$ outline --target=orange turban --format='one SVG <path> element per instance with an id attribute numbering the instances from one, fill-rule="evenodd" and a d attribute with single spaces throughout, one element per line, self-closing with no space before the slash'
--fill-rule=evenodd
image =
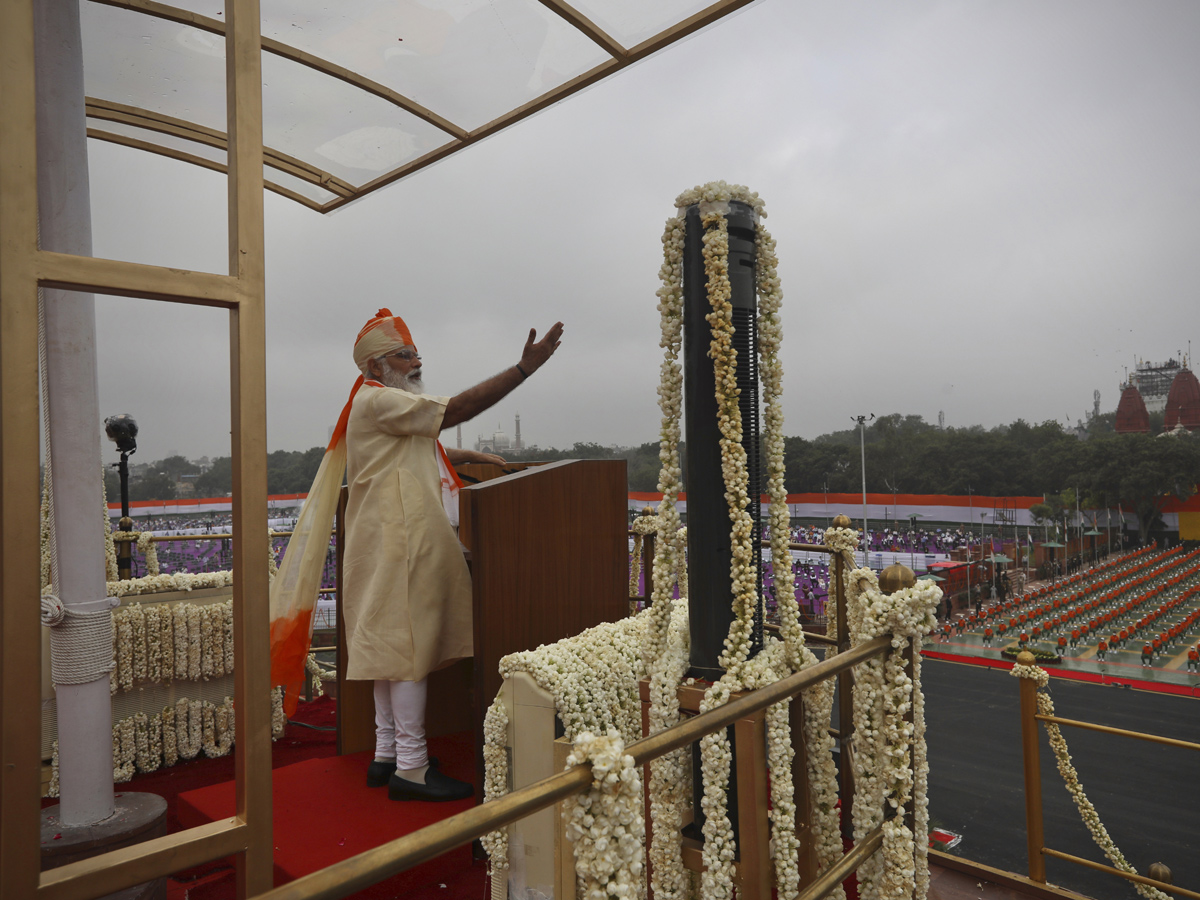
<path id="1" fill-rule="evenodd" d="M 415 346 L 408 328 L 402 318 L 393 315 L 388 308 L 380 308 L 372 319 L 367 322 L 358 334 L 354 347 L 354 362 L 360 369 L 367 361 L 407 346 Z"/>

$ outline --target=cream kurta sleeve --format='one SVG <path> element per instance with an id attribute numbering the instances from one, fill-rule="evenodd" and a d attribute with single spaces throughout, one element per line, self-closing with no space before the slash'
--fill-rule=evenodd
<path id="1" fill-rule="evenodd" d="M 470 578 L 458 541 L 443 509 L 435 443 L 449 399 L 366 385 L 356 395 L 347 425 L 347 473 L 349 492 L 343 577 L 345 618 L 349 656 L 346 676 L 353 679 L 418 680 L 437 668 L 472 654 Z"/>

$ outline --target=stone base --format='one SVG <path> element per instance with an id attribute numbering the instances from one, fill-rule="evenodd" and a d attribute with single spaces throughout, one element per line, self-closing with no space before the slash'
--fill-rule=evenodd
<path id="1" fill-rule="evenodd" d="M 155 794 L 122 792 L 116 794 L 114 814 L 102 822 L 80 826 L 64 826 L 59 819 L 60 806 L 55 805 L 41 810 L 41 858 L 43 871 L 165 835 L 167 806 L 165 799 Z M 166 900 L 166 878 L 161 878 L 108 895 L 100 900 Z"/>

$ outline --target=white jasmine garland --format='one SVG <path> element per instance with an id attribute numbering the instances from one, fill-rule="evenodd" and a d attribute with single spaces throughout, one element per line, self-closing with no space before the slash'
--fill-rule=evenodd
<path id="1" fill-rule="evenodd" d="M 485 714 L 483 755 L 485 764 L 484 795 L 485 802 L 497 799 L 508 792 L 507 747 L 507 735 L 508 715 L 500 697 L 496 697 Z M 482 835 L 481 842 L 489 858 L 489 873 L 494 883 L 508 868 L 508 829 L 501 829 Z"/>
<path id="2" fill-rule="evenodd" d="M 314 694 L 319 697 L 324 695 L 323 686 L 323 680 L 326 678 L 336 677 L 336 671 L 323 669 L 320 665 L 313 653 L 309 653 L 306 658 L 306 671 L 310 674 L 312 681 L 312 686 Z"/>
<path id="3" fill-rule="evenodd" d="M 136 743 L 133 716 L 122 720 L 113 726 L 112 737 L 114 766 L 113 779 L 114 783 L 124 783 L 131 779 L 135 771 Z"/>
<path id="4" fill-rule="evenodd" d="M 271 694 L 272 710 L 272 736 L 276 739 L 283 736 L 287 723 L 287 719 L 283 707 L 283 692 L 282 685 L 273 689 Z"/>
<path id="5" fill-rule="evenodd" d="M 232 599 L 222 604 L 224 619 L 224 669 L 227 674 L 234 673 L 235 656 L 234 623 L 232 603 Z"/>
<path id="6" fill-rule="evenodd" d="M 155 544 L 152 533 L 143 531 L 137 535 L 137 548 L 143 554 L 147 577 L 152 577 L 160 574 L 159 563 Z"/>
<path id="7" fill-rule="evenodd" d="M 120 598 L 126 596 L 177 591 L 187 591 L 226 587 L 233 584 L 233 573 L 229 571 L 162 574 L 133 579 L 117 580 L 113 578 L 107 584 L 106 589 L 109 595 Z"/>
<path id="8" fill-rule="evenodd" d="M 116 662 L 117 682 L 120 690 L 127 691 L 132 688 L 133 680 L 133 630 L 128 609 L 122 609 L 113 615 L 113 620 L 116 648 Z"/>
<path id="9" fill-rule="evenodd" d="M 201 746 L 202 725 L 198 701 L 190 701 L 186 698 L 179 698 L 175 705 L 175 726 L 176 746 L 179 757 L 186 760 L 192 759 L 199 753 Z"/>
<path id="10" fill-rule="evenodd" d="M 884 847 L 861 866 L 858 872 L 862 900 L 924 898 L 929 880 L 916 874 L 928 867 L 925 728 L 919 684 L 919 649 L 921 638 L 935 627 L 934 612 L 943 592 L 934 583 L 924 580 L 886 596 L 879 590 L 877 578 L 870 569 L 857 569 L 847 572 L 848 620 L 853 645 L 889 633 L 893 646 L 883 659 L 873 658 L 856 669 L 854 703 L 856 796 L 853 811 L 855 840 L 861 840 L 876 827 L 884 825 Z M 904 822 L 905 805 L 912 802 L 917 835 Z M 903 652 L 912 643 L 915 671 L 907 673 Z M 885 822 L 889 808 L 895 815 Z M 911 710 L 913 722 L 905 721 Z"/>
<path id="11" fill-rule="evenodd" d="M 178 761 L 178 739 L 176 725 L 176 706 L 166 706 L 159 716 L 162 723 L 162 741 L 164 766 L 174 766 Z"/>
<path id="12" fill-rule="evenodd" d="M 51 777 L 47 791 L 46 796 L 52 798 L 56 798 L 60 796 L 58 740 L 52 741 L 52 766 Z"/>
<path id="13" fill-rule="evenodd" d="M 198 681 L 202 678 L 201 659 L 202 644 L 201 639 L 201 620 L 200 607 L 193 604 L 185 604 L 185 611 L 187 630 L 187 667 L 186 676 L 189 680 Z"/>
<path id="14" fill-rule="evenodd" d="M 632 900 L 639 896 L 643 868 L 644 826 L 640 770 L 624 751 L 624 742 L 616 729 L 611 729 L 602 737 L 585 731 L 574 738 L 574 748 L 567 760 L 568 767 L 591 762 L 593 782 L 588 790 L 570 797 L 564 803 L 564 818 L 567 824 L 567 838 L 573 842 L 577 876 L 582 880 L 584 900 Z"/>
<path id="15" fill-rule="evenodd" d="M 160 614 L 164 608 L 159 605 L 145 608 L 146 650 L 146 679 L 154 683 L 159 683 L 162 679 L 162 620 Z"/>
<path id="16" fill-rule="evenodd" d="M 199 631 L 200 673 L 204 680 L 210 679 L 214 674 L 213 633 L 214 631 L 209 606 L 199 606 L 197 610 L 199 621 Z"/>
<path id="17" fill-rule="evenodd" d="M 174 670 L 174 678 L 179 679 L 188 679 L 188 650 L 189 644 L 188 627 L 187 604 L 177 603 L 172 610 L 172 619 L 174 650 L 173 658 Z"/>

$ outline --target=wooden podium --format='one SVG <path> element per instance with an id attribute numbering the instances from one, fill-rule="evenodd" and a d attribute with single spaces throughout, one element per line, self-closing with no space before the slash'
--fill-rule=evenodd
<path id="1" fill-rule="evenodd" d="M 497 667 L 502 656 L 565 638 L 605 621 L 614 621 L 628 614 L 627 480 L 625 460 L 563 460 L 503 474 L 500 466 L 460 466 L 460 471 L 476 480 L 460 492 L 460 539 L 468 550 L 473 582 L 474 656 L 430 675 L 426 726 L 429 737 L 470 729 L 474 735 L 477 763 L 477 797 L 481 797 L 483 716 L 502 683 Z M 339 631 L 338 753 L 353 753 L 374 747 L 374 718 L 371 682 L 344 681 L 344 631 Z"/>

